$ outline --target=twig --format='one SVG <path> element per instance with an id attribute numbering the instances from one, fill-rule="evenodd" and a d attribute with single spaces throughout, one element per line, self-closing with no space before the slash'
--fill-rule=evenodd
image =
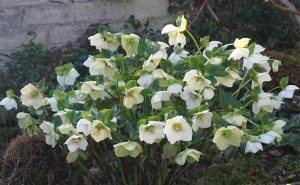
<path id="1" fill-rule="evenodd" d="M 273 0 L 269 0 L 270 3 L 275 7 L 283 11 L 288 12 L 293 14 L 298 15 L 300 16 L 300 12 L 294 9 L 285 7 L 278 4 Z"/>
<path id="2" fill-rule="evenodd" d="M 187 27 L 190 28 L 188 27 L 192 27 L 191 26 L 198 18 L 206 6 L 208 2 L 208 0 L 205 0 L 198 11 L 196 15 Z"/>

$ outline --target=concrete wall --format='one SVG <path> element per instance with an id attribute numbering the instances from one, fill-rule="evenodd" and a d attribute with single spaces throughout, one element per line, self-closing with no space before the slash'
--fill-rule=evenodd
<path id="1" fill-rule="evenodd" d="M 44 44 L 46 46 L 59 46 L 64 45 L 70 42 L 74 42 L 80 35 L 84 33 L 88 26 L 92 24 L 101 22 L 106 23 L 110 23 L 115 27 L 119 27 L 123 24 L 122 21 L 127 20 L 130 15 L 134 15 L 138 19 L 149 19 L 153 20 L 153 25 L 159 28 L 165 23 L 169 16 L 167 12 L 168 0 L 0 0 L 0 53 L 6 53 L 18 48 L 23 44 L 28 42 L 29 38 L 27 32 L 34 30 L 37 34 L 36 42 Z"/>

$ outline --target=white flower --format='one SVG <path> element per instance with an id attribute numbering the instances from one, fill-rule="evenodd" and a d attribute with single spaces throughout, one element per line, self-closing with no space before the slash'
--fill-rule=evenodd
<path id="1" fill-rule="evenodd" d="M 123 103 L 126 108 L 131 109 L 133 106 L 134 105 L 142 103 L 144 101 L 144 97 L 140 94 L 141 92 L 144 88 L 142 87 L 133 87 L 126 91 L 126 92 Z"/>
<path id="2" fill-rule="evenodd" d="M 53 147 L 55 146 L 57 142 L 56 143 L 57 135 L 55 133 L 54 128 L 54 124 L 46 121 L 43 121 L 40 126 L 41 130 L 42 128 L 43 133 L 45 133 L 46 144 L 51 145 Z"/>
<path id="3" fill-rule="evenodd" d="M 265 73 L 259 73 L 258 72 L 256 81 L 252 81 L 251 89 L 252 87 L 252 89 L 257 86 L 263 87 L 262 86 L 263 82 L 267 82 L 272 80 L 271 77 L 268 72 L 263 72 Z"/>
<path id="4" fill-rule="evenodd" d="M 135 158 L 142 152 L 142 148 L 141 147 L 137 142 L 129 141 L 127 142 L 123 142 L 113 145 L 115 153 L 115 155 L 118 157 L 122 157 L 129 156 Z"/>
<path id="5" fill-rule="evenodd" d="M 81 87 L 81 93 L 85 94 L 89 94 L 93 100 L 97 100 L 99 98 L 103 100 L 107 97 L 109 97 L 109 94 L 105 91 L 105 87 L 102 85 L 96 85 L 97 82 L 95 81 L 87 81 L 83 83 Z"/>
<path id="6" fill-rule="evenodd" d="M 269 58 L 269 57 L 264 56 L 260 54 L 253 53 L 252 55 L 247 58 L 244 59 L 243 64 L 243 68 L 251 69 L 255 63 L 258 64 L 265 64 L 263 63 L 268 62 Z"/>
<path id="7" fill-rule="evenodd" d="M 221 42 L 217 41 L 213 41 L 209 42 L 209 43 L 205 50 L 207 51 L 211 51 L 216 47 L 217 47 L 221 44 L 223 44 Z"/>
<path id="8" fill-rule="evenodd" d="M 61 119 L 63 124 L 71 123 L 68 113 L 73 111 L 69 109 L 66 109 L 62 111 L 59 111 L 52 116 L 59 116 Z"/>
<path id="9" fill-rule="evenodd" d="M 203 98 L 206 100 L 211 100 L 214 96 L 214 87 L 209 85 L 208 85 L 203 89 L 202 94 L 203 92 Z"/>
<path id="10" fill-rule="evenodd" d="M 86 136 L 90 135 L 91 131 L 92 125 L 91 121 L 90 121 L 86 119 L 81 119 L 77 122 L 76 129 L 79 132 L 81 132 Z"/>
<path id="11" fill-rule="evenodd" d="M 173 79 L 173 77 L 165 72 L 163 69 L 155 69 L 152 73 L 153 78 L 158 79 L 164 79 L 162 78 L 167 79 Z"/>
<path id="12" fill-rule="evenodd" d="M 62 134 L 69 135 L 73 134 L 77 134 L 78 133 L 76 129 L 74 128 L 72 124 L 68 123 L 67 124 L 63 124 L 58 127 L 59 132 Z"/>
<path id="13" fill-rule="evenodd" d="M 173 144 L 178 141 L 191 141 L 193 133 L 192 134 L 192 129 L 185 119 L 184 120 L 183 116 L 177 116 L 170 119 L 168 119 L 164 128 L 164 133 L 165 133 L 168 140 L 171 144 Z"/>
<path id="14" fill-rule="evenodd" d="M 297 86 L 293 85 L 289 85 L 284 88 L 286 89 L 284 89 L 280 92 L 278 96 L 282 97 L 283 98 L 292 98 L 294 94 L 294 91 L 299 89 Z"/>
<path id="15" fill-rule="evenodd" d="M 178 94 L 182 93 L 182 85 L 177 83 L 173 84 L 172 84 L 168 86 L 167 91 L 173 94 Z"/>
<path id="16" fill-rule="evenodd" d="M 241 142 L 241 137 L 243 136 L 244 132 L 238 128 L 234 126 L 227 126 L 229 127 L 224 128 L 226 127 L 219 128 L 216 132 L 214 136 L 213 141 L 218 147 L 222 151 L 229 147 L 230 145 L 239 147 Z"/>
<path id="17" fill-rule="evenodd" d="M 189 70 L 185 75 L 183 79 L 183 81 L 185 81 L 189 87 L 190 88 L 193 90 L 203 90 L 206 85 L 212 83 L 209 80 L 205 79 L 205 77 L 201 74 L 203 73 L 196 71 L 198 70 Z"/>
<path id="18" fill-rule="evenodd" d="M 281 61 L 277 60 L 273 60 L 272 64 L 272 68 L 273 72 L 278 72 L 278 69 L 281 64 Z"/>
<path id="19" fill-rule="evenodd" d="M 279 134 L 279 138 L 278 136 L 277 139 L 278 142 L 282 140 L 280 139 L 283 137 L 281 137 L 283 134 L 283 130 L 282 126 L 283 128 L 286 124 L 286 122 L 282 120 L 277 120 L 272 124 L 274 124 L 272 130 Z"/>
<path id="20" fill-rule="evenodd" d="M 170 45 L 176 45 L 181 44 L 179 45 L 183 48 L 185 46 L 186 42 L 186 38 L 184 34 L 182 33 L 181 32 L 180 28 L 175 26 L 171 24 L 169 24 L 165 26 L 162 30 L 161 34 L 168 34 L 169 39 L 168 41 Z"/>
<path id="21" fill-rule="evenodd" d="M 3 105 L 4 106 L 6 110 L 10 110 L 14 108 L 18 109 L 17 108 L 17 104 L 14 98 L 11 98 L 7 97 L 3 99 L 2 99 L 0 103 L 0 105 Z"/>
<path id="22" fill-rule="evenodd" d="M 118 81 L 118 87 L 124 87 L 126 85 L 124 81 Z"/>
<path id="23" fill-rule="evenodd" d="M 145 88 L 150 86 L 153 81 L 153 76 L 149 74 L 145 74 L 141 76 L 137 81 L 137 82 L 140 86 L 145 87 Z"/>
<path id="24" fill-rule="evenodd" d="M 271 99 L 272 105 L 274 109 L 279 109 L 282 103 L 283 103 L 282 98 L 283 97 L 277 96 L 272 96 Z"/>
<path id="25" fill-rule="evenodd" d="M 161 60 L 161 59 L 165 59 L 167 58 L 167 54 L 166 53 L 162 51 L 158 51 L 157 53 L 150 55 L 150 56 L 144 63 L 142 67 L 143 67 L 143 69 L 149 72 L 150 72 L 156 69 L 159 64 Z"/>
<path id="26" fill-rule="evenodd" d="M 271 96 L 271 94 L 270 93 L 260 92 L 262 93 L 258 94 L 258 100 L 253 103 L 252 106 L 252 110 L 254 114 L 258 114 L 261 109 L 268 112 L 272 112 L 273 110 L 273 104 L 270 98 Z"/>
<path id="27" fill-rule="evenodd" d="M 89 71 L 92 76 L 99 75 L 103 75 L 105 77 L 112 78 L 116 72 L 117 71 L 115 67 L 111 62 L 110 59 L 100 58 L 96 58 L 94 63 L 90 66 Z"/>
<path id="28" fill-rule="evenodd" d="M 41 93 L 36 87 L 29 83 L 29 84 L 22 88 L 21 91 L 21 96 L 20 98 L 23 105 L 27 106 L 31 106 L 35 109 L 37 109 L 41 107 L 41 106 L 45 104 L 45 102 L 44 98 L 43 98 Z"/>
<path id="29" fill-rule="evenodd" d="M 269 144 L 273 142 L 276 138 L 276 137 L 280 137 L 280 135 L 274 131 L 272 130 L 271 130 L 267 132 L 263 134 L 262 134 L 258 137 L 260 137 L 260 142 L 262 143 Z"/>
<path id="30" fill-rule="evenodd" d="M 73 67 L 67 74 L 63 76 L 57 75 L 57 80 L 60 86 L 61 84 L 61 86 L 68 85 L 74 85 L 75 82 L 77 77 L 79 76 L 79 74 Z"/>
<path id="31" fill-rule="evenodd" d="M 174 49 L 174 52 L 172 52 L 168 59 L 170 60 L 172 64 L 177 65 L 181 59 L 187 58 L 189 53 L 189 52 L 186 51 L 182 49 L 177 50 L 179 49 Z"/>
<path id="32" fill-rule="evenodd" d="M 228 69 L 225 70 L 230 73 L 228 74 L 230 75 L 223 77 L 215 77 L 216 81 L 217 79 L 217 84 L 216 84 L 217 86 L 221 84 L 227 87 L 232 87 L 234 83 L 236 80 L 240 80 L 241 78 L 238 73 L 232 70 Z"/>
<path id="33" fill-rule="evenodd" d="M 184 90 L 180 96 L 183 100 L 185 100 L 187 108 L 187 109 L 191 109 L 199 107 L 201 105 L 201 101 L 202 99 L 201 95 L 187 86 L 186 87 L 185 85 Z"/>
<path id="34" fill-rule="evenodd" d="M 178 154 L 175 158 L 175 163 L 180 165 L 184 165 L 186 161 L 189 163 L 193 163 L 197 161 L 198 162 L 201 154 L 202 155 L 204 154 L 194 149 L 192 149 L 186 148 L 185 150 Z"/>
<path id="35" fill-rule="evenodd" d="M 250 152 L 252 153 L 256 153 L 260 150 L 263 150 L 262 145 L 260 142 L 254 142 L 248 141 L 246 145 L 245 152 L 246 153 Z"/>
<path id="36" fill-rule="evenodd" d="M 163 139 L 165 136 L 165 132 L 164 134 L 163 128 L 165 124 L 163 122 L 153 121 L 149 121 L 148 124 L 144 125 L 141 125 L 139 128 L 139 136 L 140 140 L 146 142 L 144 143 L 153 144 L 155 141 Z"/>
<path id="37" fill-rule="evenodd" d="M 130 57 L 136 55 L 138 50 L 139 40 L 140 39 L 138 35 L 134 34 L 131 34 L 127 35 L 122 35 L 121 38 L 121 44 L 123 48 L 126 52 L 128 57 Z"/>
<path id="38" fill-rule="evenodd" d="M 78 150 L 79 149 L 83 150 L 84 151 L 85 151 L 88 145 L 88 143 L 86 139 L 81 135 L 74 135 L 70 137 L 66 140 L 65 144 L 67 145 L 67 146 L 70 152 L 74 152 Z"/>
<path id="39" fill-rule="evenodd" d="M 154 96 L 151 99 L 151 105 L 153 109 L 161 109 L 162 107 L 162 101 L 170 101 L 170 99 L 171 93 L 167 91 L 159 91 L 157 92 L 156 92 Z"/>
<path id="40" fill-rule="evenodd" d="M 89 55 L 87 59 L 83 64 L 85 66 L 89 68 L 94 62 L 94 57 L 90 55 Z"/>
<path id="41" fill-rule="evenodd" d="M 46 98 L 47 101 L 50 105 L 52 111 L 54 112 L 58 112 L 59 110 L 57 105 L 57 101 L 55 97 L 50 97 L 52 98 Z"/>
<path id="42" fill-rule="evenodd" d="M 213 57 L 209 59 L 208 58 L 207 64 L 220 65 L 222 62 L 222 58 L 217 57 Z"/>
<path id="43" fill-rule="evenodd" d="M 91 131 L 91 137 L 97 142 L 99 142 L 107 138 L 112 139 L 111 134 L 110 128 L 109 128 L 103 124 L 103 122 L 98 120 L 94 120 L 96 121 L 93 121 L 93 123 Z"/>
<path id="44" fill-rule="evenodd" d="M 86 94 L 82 94 L 80 91 L 81 90 L 75 90 L 73 95 L 70 95 L 68 99 L 68 102 L 71 104 L 77 103 L 82 104 L 84 104 L 84 99 L 85 99 L 87 95 Z"/>
<path id="45" fill-rule="evenodd" d="M 229 123 L 237 126 L 245 126 L 246 122 L 247 124 L 247 119 L 242 115 L 235 112 L 236 113 L 229 113 L 221 117 Z"/>
<path id="46" fill-rule="evenodd" d="M 250 40 L 251 39 L 245 38 L 241 38 L 243 39 L 236 39 L 234 42 L 235 49 L 233 50 L 228 59 L 230 60 L 231 58 L 235 60 L 239 60 L 244 57 L 244 58 L 248 57 L 249 53 L 249 49 L 247 48 L 246 48 Z"/>
<path id="47" fill-rule="evenodd" d="M 208 110 L 204 110 L 204 111 L 196 113 L 197 114 L 193 117 L 192 122 L 193 120 L 192 128 L 195 132 L 200 128 L 209 128 L 211 126 L 212 112 L 211 112 Z"/>
<path id="48" fill-rule="evenodd" d="M 89 37 L 88 40 L 90 41 L 90 45 L 92 46 L 95 46 L 98 50 L 107 49 L 113 52 L 113 51 L 117 50 L 117 49 L 119 45 L 118 41 L 115 35 L 108 32 L 106 32 L 106 37 L 108 38 L 105 38 L 102 34 L 98 33 L 94 35 Z"/>

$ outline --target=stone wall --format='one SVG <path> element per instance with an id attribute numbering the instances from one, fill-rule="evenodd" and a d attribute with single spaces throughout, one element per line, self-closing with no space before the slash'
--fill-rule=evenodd
<path id="1" fill-rule="evenodd" d="M 23 44 L 27 43 L 30 38 L 27 34 L 29 31 L 33 30 L 37 33 L 36 42 L 48 46 L 60 46 L 75 41 L 80 35 L 84 33 L 88 26 L 95 23 L 111 23 L 112 26 L 116 28 L 121 26 L 123 21 L 128 19 L 129 15 L 135 15 L 136 18 L 142 20 L 148 19 L 153 20 L 152 26 L 157 26 L 159 29 L 165 21 L 161 20 L 168 20 L 168 15 L 167 10 L 168 4 L 168 0 L 0 0 L 0 53 L 6 53 L 18 48 Z"/>

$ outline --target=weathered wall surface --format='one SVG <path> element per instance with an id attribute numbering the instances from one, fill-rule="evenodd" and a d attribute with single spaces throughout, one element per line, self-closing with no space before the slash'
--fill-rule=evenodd
<path id="1" fill-rule="evenodd" d="M 153 20 L 154 26 L 163 26 L 156 23 L 164 24 L 164 20 L 168 20 L 167 6 L 168 8 L 168 0 L 0 0 L 0 53 L 6 53 L 15 49 L 28 42 L 30 38 L 27 34 L 29 31 L 34 30 L 37 34 L 36 42 L 44 44 L 46 46 L 59 46 L 64 45 L 70 42 L 74 42 L 87 28 L 90 24 L 101 23 L 110 23 L 115 27 L 121 26 L 121 22 L 128 19 L 129 15 L 134 15 L 138 19 L 148 19 Z"/>

